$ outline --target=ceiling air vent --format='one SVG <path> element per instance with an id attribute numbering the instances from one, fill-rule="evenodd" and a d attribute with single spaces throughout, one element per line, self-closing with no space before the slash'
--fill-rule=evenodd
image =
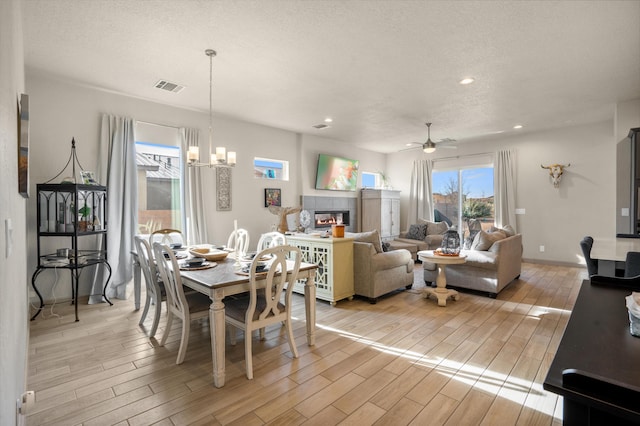
<path id="1" fill-rule="evenodd" d="M 312 126 L 312 127 L 319 130 L 322 130 L 330 127 L 329 125 L 325 124 L 319 124 Z"/>
<path id="2" fill-rule="evenodd" d="M 178 93 L 183 90 L 185 86 L 184 86 L 174 83 L 169 82 L 165 80 L 159 80 L 155 85 L 156 88 L 175 93 Z"/>

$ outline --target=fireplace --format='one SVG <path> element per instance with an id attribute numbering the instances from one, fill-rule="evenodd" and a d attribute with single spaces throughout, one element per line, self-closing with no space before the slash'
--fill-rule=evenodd
<path id="1" fill-rule="evenodd" d="M 314 211 L 314 228 L 325 228 L 330 227 L 335 224 L 342 224 L 346 226 L 350 225 L 349 218 L 350 216 L 349 211 Z"/>
<path id="2" fill-rule="evenodd" d="M 315 196 L 301 196 L 301 203 L 304 210 L 309 211 L 311 220 L 310 226 L 307 229 L 311 231 L 315 229 L 320 230 L 326 230 L 334 224 L 339 224 L 338 220 L 341 220 L 346 232 L 357 232 L 357 198 L 353 197 L 337 197 Z"/>

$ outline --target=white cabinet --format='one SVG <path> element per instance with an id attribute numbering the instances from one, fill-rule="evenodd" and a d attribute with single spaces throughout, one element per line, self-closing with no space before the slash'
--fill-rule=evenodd
<path id="1" fill-rule="evenodd" d="M 322 238 L 305 234 L 295 234 L 287 237 L 287 243 L 301 249 L 303 262 L 318 264 L 315 278 L 316 298 L 330 302 L 334 307 L 338 300 L 347 298 L 351 300 L 354 294 L 353 271 L 353 238 Z M 297 282 L 293 289 L 296 293 L 304 294 L 304 283 Z"/>
<path id="2" fill-rule="evenodd" d="M 386 190 L 364 189 L 361 192 L 362 220 L 361 231 L 368 231 L 377 230 L 383 240 L 392 240 L 400 234 L 400 190 Z"/>

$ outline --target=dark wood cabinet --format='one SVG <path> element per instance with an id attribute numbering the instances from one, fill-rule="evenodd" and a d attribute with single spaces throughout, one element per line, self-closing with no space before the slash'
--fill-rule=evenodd
<path id="1" fill-rule="evenodd" d="M 616 232 L 618 237 L 631 237 L 640 238 L 640 128 L 631 128 L 628 137 L 621 141 L 617 145 L 617 163 L 616 175 L 617 179 L 616 188 Z"/>

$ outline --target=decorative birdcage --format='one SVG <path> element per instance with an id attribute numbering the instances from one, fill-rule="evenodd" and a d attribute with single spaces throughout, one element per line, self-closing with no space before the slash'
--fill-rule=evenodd
<path id="1" fill-rule="evenodd" d="M 460 237 L 456 226 L 453 226 L 444 233 L 440 249 L 443 254 L 451 255 L 455 255 L 459 254 L 460 250 Z"/>

